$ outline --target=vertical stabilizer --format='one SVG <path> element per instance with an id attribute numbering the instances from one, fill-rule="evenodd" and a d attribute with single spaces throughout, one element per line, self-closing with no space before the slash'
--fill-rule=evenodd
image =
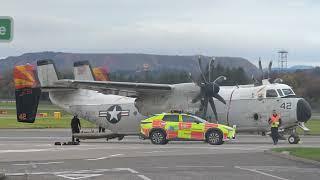
<path id="1" fill-rule="evenodd" d="M 38 105 L 41 93 L 41 89 L 40 89 L 38 80 L 36 77 L 36 71 L 34 66 L 29 64 L 25 65 L 17 66 L 14 67 L 14 73 L 15 93 L 16 103 L 17 119 L 19 122 L 32 123 L 34 122 L 36 117 Z"/>
<path id="2" fill-rule="evenodd" d="M 38 79 L 39 79 L 41 87 L 49 87 L 53 86 L 53 85 L 57 80 L 58 82 L 58 77 L 56 71 L 55 65 L 54 65 L 53 61 L 48 59 L 49 60 L 41 60 L 37 62 Z"/>
<path id="3" fill-rule="evenodd" d="M 79 61 L 74 63 L 74 76 L 75 80 L 84 80 L 93 81 L 95 80 L 89 61 Z"/>

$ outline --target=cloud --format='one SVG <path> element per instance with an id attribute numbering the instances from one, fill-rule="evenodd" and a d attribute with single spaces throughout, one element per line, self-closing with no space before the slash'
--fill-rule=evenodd
<path id="1" fill-rule="evenodd" d="M 289 51 L 289 65 L 304 63 L 316 65 L 319 58 L 318 51 L 320 43 L 319 33 L 320 29 L 320 24 L 314 21 L 320 17 L 319 4 L 315 1 L 298 1 L 290 0 L 278 1 L 274 0 L 258 1 L 249 0 L 239 1 L 226 0 L 220 1 L 205 0 L 201 1 L 181 0 L 171 0 L 156 1 L 142 0 L 138 1 L 122 0 L 107 1 L 99 0 L 92 1 L 76 0 L 70 0 L 66 1 L 60 0 L 45 2 L 38 0 L 31 0 L 27 2 L 15 0 L 7 0 L 0 8 L 0 12 L 13 17 L 15 21 L 15 32 L 14 41 L 9 44 L 0 44 L 1 56 L 17 55 L 25 52 L 50 50 L 54 51 L 91 52 L 128 52 L 166 54 L 179 54 L 183 55 L 200 54 L 219 56 L 238 56 L 246 58 L 254 62 L 261 56 L 267 62 L 271 59 L 275 61 L 277 57 L 276 51 L 283 48 Z"/>

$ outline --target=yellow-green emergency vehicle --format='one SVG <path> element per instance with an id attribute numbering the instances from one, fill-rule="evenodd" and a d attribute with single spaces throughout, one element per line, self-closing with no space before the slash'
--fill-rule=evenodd
<path id="1" fill-rule="evenodd" d="M 160 113 L 162 114 L 157 114 L 146 119 L 141 121 L 140 127 L 141 129 L 141 137 L 144 139 L 150 139 L 153 144 L 166 144 L 172 140 L 201 140 L 213 145 L 221 145 L 226 141 L 235 138 L 235 128 L 220 124 L 210 123 L 201 118 L 190 114 L 180 113 Z"/>

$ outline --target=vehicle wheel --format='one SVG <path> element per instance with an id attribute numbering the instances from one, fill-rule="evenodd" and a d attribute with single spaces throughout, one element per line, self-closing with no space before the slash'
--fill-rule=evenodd
<path id="1" fill-rule="evenodd" d="M 291 144 L 298 144 L 300 140 L 299 136 L 295 134 L 293 134 L 288 137 L 288 142 Z"/>
<path id="2" fill-rule="evenodd" d="M 223 138 L 223 136 L 221 132 L 217 130 L 213 130 L 208 132 L 207 131 L 206 138 L 206 142 L 212 145 L 220 145 L 224 143 Z"/>
<path id="3" fill-rule="evenodd" d="M 150 139 L 153 144 L 162 145 L 167 144 L 168 142 L 166 138 L 165 133 L 163 133 L 163 132 L 159 130 L 154 130 L 156 131 L 152 131 L 150 135 Z"/>

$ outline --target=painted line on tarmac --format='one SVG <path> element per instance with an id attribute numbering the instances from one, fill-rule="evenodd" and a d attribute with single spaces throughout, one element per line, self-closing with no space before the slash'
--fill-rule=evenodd
<path id="1" fill-rule="evenodd" d="M 144 180 L 152 180 L 144 175 L 140 174 L 138 175 L 137 176 Z"/>
<path id="2" fill-rule="evenodd" d="M 257 169 L 250 169 L 237 166 L 233 167 L 237 169 L 238 169 L 252 172 L 266 176 L 274 178 L 281 180 L 290 180 L 288 179 L 277 176 L 271 174 L 256 170 Z"/>
<path id="3" fill-rule="evenodd" d="M 103 157 L 98 158 L 86 159 L 84 160 L 91 161 L 101 160 L 108 159 L 114 157 L 122 156 L 125 154 L 115 154 L 111 155 Z"/>
<path id="4" fill-rule="evenodd" d="M 62 161 L 58 161 L 60 162 L 47 162 L 37 163 L 33 163 L 19 164 L 13 164 L 11 165 L 20 166 L 35 165 L 44 165 L 57 164 L 61 164 L 65 163 Z"/>
<path id="5" fill-rule="evenodd" d="M 182 165 L 178 166 L 175 167 L 179 168 L 222 168 L 225 166 L 187 166 Z"/>
<path id="6" fill-rule="evenodd" d="M 151 180 L 151 179 L 144 175 L 133 169 L 129 168 L 116 168 L 114 169 L 121 171 L 122 170 L 126 171 L 124 170 L 131 172 L 133 174 L 137 174 L 137 176 L 141 178 L 143 180 Z"/>
<path id="7" fill-rule="evenodd" d="M 128 172 L 135 174 L 136 174 L 140 173 L 135 170 L 130 168 L 115 168 L 115 170 L 122 171 L 130 171 Z"/>
<path id="8" fill-rule="evenodd" d="M 144 150 L 148 149 L 153 150 L 151 149 L 169 150 L 174 149 L 178 149 L 178 151 L 181 151 L 180 146 L 178 147 L 174 146 L 158 147 L 148 147 L 144 146 L 138 147 L 122 147 L 118 148 L 112 147 L 103 147 L 105 146 L 97 147 L 82 147 L 81 145 L 78 147 L 61 147 L 59 146 L 54 148 L 50 148 L 30 149 L 14 149 L 0 150 L 0 154 L 3 153 L 22 153 L 43 152 L 50 152 L 63 151 L 77 151 L 98 150 L 109 150 L 107 149 L 116 150 L 114 149 L 123 150 L 137 150 L 144 149 Z M 243 147 L 183 147 L 183 150 L 189 149 L 189 150 L 193 149 L 202 150 L 220 150 L 218 151 L 225 150 L 233 150 L 246 151 L 261 150 L 265 150 L 268 148 L 264 147 L 245 148 Z"/>

